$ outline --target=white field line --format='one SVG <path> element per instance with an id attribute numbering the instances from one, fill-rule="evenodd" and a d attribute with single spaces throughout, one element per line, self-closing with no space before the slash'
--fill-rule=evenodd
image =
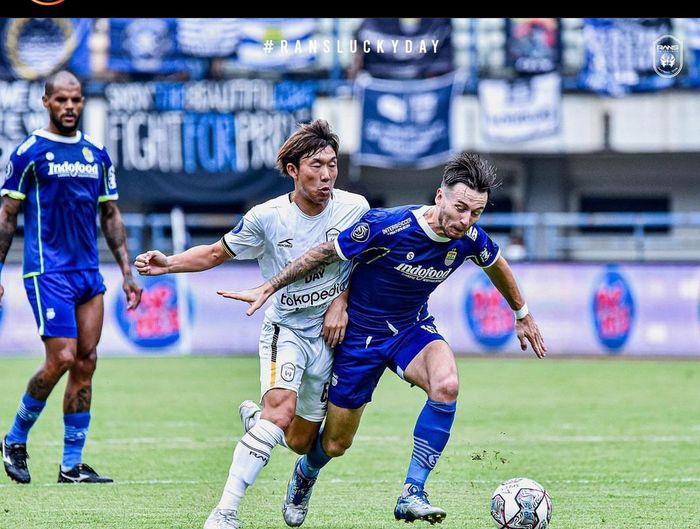
<path id="1" fill-rule="evenodd" d="M 603 485 L 616 484 L 644 484 L 667 483 L 700 483 L 700 476 L 687 477 L 620 479 L 607 479 L 603 480 L 581 479 L 547 480 L 547 487 L 558 484 L 599 484 Z M 108 487 L 129 485 L 208 485 L 212 484 L 223 485 L 223 480 L 119 480 L 112 484 L 102 485 Z M 366 479 L 344 479 L 334 478 L 326 481 L 335 484 L 350 484 L 367 483 Z M 465 479 L 463 483 L 498 485 L 499 480 L 476 480 Z M 42 487 L 52 487 L 65 488 L 66 484 L 50 483 L 34 484 L 21 488 Z M 255 483 L 262 484 L 279 484 L 279 480 L 271 478 L 259 478 Z M 396 484 L 398 480 L 382 480 L 372 479 L 372 484 Z M 1 483 L 0 488 L 19 487 L 21 486 L 11 483 Z"/>
<path id="2" fill-rule="evenodd" d="M 512 437 L 508 434 L 495 436 L 491 438 L 478 437 L 474 438 L 462 438 L 453 436 L 450 442 L 451 446 L 467 444 L 472 445 L 484 442 L 493 443 L 517 444 L 546 443 L 637 443 L 641 442 L 658 443 L 693 442 L 700 442 L 700 432 L 687 435 L 547 435 L 532 437 Z M 108 439 L 101 439 L 89 438 L 88 442 L 95 446 L 153 446 L 157 448 L 191 448 L 232 446 L 241 439 L 237 436 L 229 437 L 213 437 L 205 439 L 195 439 L 191 437 L 124 437 Z M 354 440 L 356 444 L 378 444 L 393 443 L 404 444 L 413 442 L 410 437 L 392 436 L 374 436 L 358 435 Z M 30 442 L 29 447 L 30 451 L 34 448 L 63 446 L 62 440 L 57 439 L 53 441 Z"/>

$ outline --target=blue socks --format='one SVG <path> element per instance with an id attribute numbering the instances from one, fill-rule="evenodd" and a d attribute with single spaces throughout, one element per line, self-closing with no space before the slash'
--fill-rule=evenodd
<path id="1" fill-rule="evenodd" d="M 62 464 L 62 470 L 67 471 L 82 462 L 82 451 L 85 443 L 91 417 L 90 412 L 81 412 L 81 413 L 64 414 L 64 450 Z"/>
<path id="2" fill-rule="evenodd" d="M 37 400 L 25 393 L 22 398 L 13 424 L 7 434 L 7 444 L 26 444 L 29 431 L 36 421 L 46 404 L 46 401 Z"/>
<path id="3" fill-rule="evenodd" d="M 306 478 L 313 478 L 317 477 L 321 470 L 332 458 L 331 456 L 327 455 L 323 449 L 321 440 L 322 432 L 319 433 L 311 449 L 301 460 L 300 465 L 301 471 Z"/>
<path id="4" fill-rule="evenodd" d="M 429 474 L 436 464 L 438 459 L 446 445 L 449 438 L 456 411 L 456 402 L 448 403 L 438 402 L 428 399 L 417 420 L 414 431 L 414 447 L 405 483 L 414 484 L 422 490 Z"/>

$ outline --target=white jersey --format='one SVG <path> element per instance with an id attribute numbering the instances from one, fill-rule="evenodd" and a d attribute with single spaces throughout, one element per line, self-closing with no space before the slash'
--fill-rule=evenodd
<path id="1" fill-rule="evenodd" d="M 258 259 L 262 275 L 268 281 L 292 261 L 319 244 L 334 240 L 340 232 L 353 225 L 369 208 L 366 198 L 359 195 L 336 189 L 325 210 L 315 216 L 307 216 L 291 199 L 291 194 L 286 194 L 256 206 L 246 213 L 237 226 L 223 237 L 224 247 L 237 259 Z M 330 302 L 347 288 L 350 272 L 350 262 L 339 261 L 326 266 L 276 292 L 274 302 L 266 311 L 268 321 L 294 329 L 303 336 L 319 336 L 322 329 L 323 316 Z"/>

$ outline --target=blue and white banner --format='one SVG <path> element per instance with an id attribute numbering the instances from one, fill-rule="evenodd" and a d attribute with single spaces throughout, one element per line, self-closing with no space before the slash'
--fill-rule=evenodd
<path id="1" fill-rule="evenodd" d="M 0 80 L 0 175 L 0 181 L 4 178 L 5 170 L 12 151 L 33 130 L 45 127 L 47 122 L 46 110 L 43 106 L 42 99 L 44 92 L 44 83 L 38 81 L 32 82 L 24 80 Z"/>
<path id="2" fill-rule="evenodd" d="M 433 77 L 454 71 L 452 36 L 452 20 L 448 18 L 365 18 L 358 29 L 356 37 L 362 60 L 362 68 L 374 77 L 389 79 L 403 79 L 412 80 Z"/>
<path id="3" fill-rule="evenodd" d="M 685 26 L 685 45 L 687 46 L 688 60 L 688 78 L 690 83 L 694 86 L 700 85 L 700 18 L 684 18 Z"/>
<path id="4" fill-rule="evenodd" d="M 244 69 L 259 70 L 280 70 L 285 71 L 307 69 L 314 66 L 316 62 L 317 44 L 313 38 L 314 34 L 317 30 L 318 20 L 314 18 L 258 18 L 239 19 L 239 28 L 240 42 L 237 49 L 237 56 L 236 65 Z"/>
<path id="5" fill-rule="evenodd" d="M 646 91 L 662 89 L 673 85 L 676 79 L 663 77 L 655 73 L 653 47 L 654 41 L 663 36 L 672 33 L 670 18 L 611 19 L 607 18 L 585 18 L 583 28 L 585 52 L 584 64 L 579 77 L 579 84 L 582 88 L 606 95 L 621 96 L 631 91 Z"/>
<path id="6" fill-rule="evenodd" d="M 376 79 L 366 75 L 358 78 L 356 86 L 362 109 L 360 150 L 353 155 L 353 163 L 382 167 L 393 167 L 402 166 L 420 168 L 436 166 L 445 161 L 452 152 L 450 128 L 453 99 L 464 89 L 464 75 L 451 73 L 433 79 L 409 81 L 401 81 Z"/>
<path id="7" fill-rule="evenodd" d="M 108 68 L 115 71 L 133 73 L 167 74 L 187 70 L 187 65 L 184 56 L 180 53 L 177 44 L 177 21 L 173 18 L 154 18 L 150 19 L 130 18 L 110 18 L 109 22 L 110 46 Z"/>
<path id="8" fill-rule="evenodd" d="M 240 19 L 232 18 L 177 18 L 177 42 L 179 49 L 183 54 L 198 57 L 228 57 L 233 55 L 240 40 Z"/>
<path id="9" fill-rule="evenodd" d="M 482 122 L 482 130 L 484 138 L 490 141 L 507 142 L 525 141 L 545 137 L 556 133 L 559 129 L 561 117 L 561 79 L 558 73 L 549 73 L 511 81 L 507 80 L 480 80 L 478 90 Z"/>
<path id="10" fill-rule="evenodd" d="M 93 26 L 93 19 L 61 18 L 0 18 L 0 77 L 31 80 L 42 79 L 52 72 L 62 68 L 68 68 L 80 77 L 87 77 L 91 74 L 88 42 Z"/>
<path id="11" fill-rule="evenodd" d="M 532 74 L 547 73 L 558 69 L 561 58 L 561 50 L 559 20 L 555 18 L 507 18 L 506 23 L 506 49 L 507 65 L 519 73 Z"/>
<path id="12" fill-rule="evenodd" d="M 281 194 L 292 188 L 291 179 L 281 177 L 276 167 L 277 150 L 300 122 L 309 122 L 316 91 L 316 82 L 274 82 L 257 79 L 236 79 L 227 81 L 207 81 L 183 83 L 110 83 L 105 88 L 108 110 L 107 126 L 108 150 L 117 168 L 121 198 L 138 202 L 170 204 L 227 204 L 260 200 Z"/>

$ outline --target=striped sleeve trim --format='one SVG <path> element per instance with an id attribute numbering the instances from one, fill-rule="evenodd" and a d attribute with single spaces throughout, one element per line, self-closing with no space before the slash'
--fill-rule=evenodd
<path id="1" fill-rule="evenodd" d="M 220 240 L 222 246 L 224 250 L 229 256 L 231 258 L 235 258 L 235 253 L 230 249 L 225 241 L 225 238 L 222 237 Z"/>
<path id="2" fill-rule="evenodd" d="M 8 196 L 11 198 L 18 200 L 25 200 L 26 196 L 25 194 L 17 191 L 5 189 L 4 188 L 1 192 L 0 190 L 0 196 Z"/>

